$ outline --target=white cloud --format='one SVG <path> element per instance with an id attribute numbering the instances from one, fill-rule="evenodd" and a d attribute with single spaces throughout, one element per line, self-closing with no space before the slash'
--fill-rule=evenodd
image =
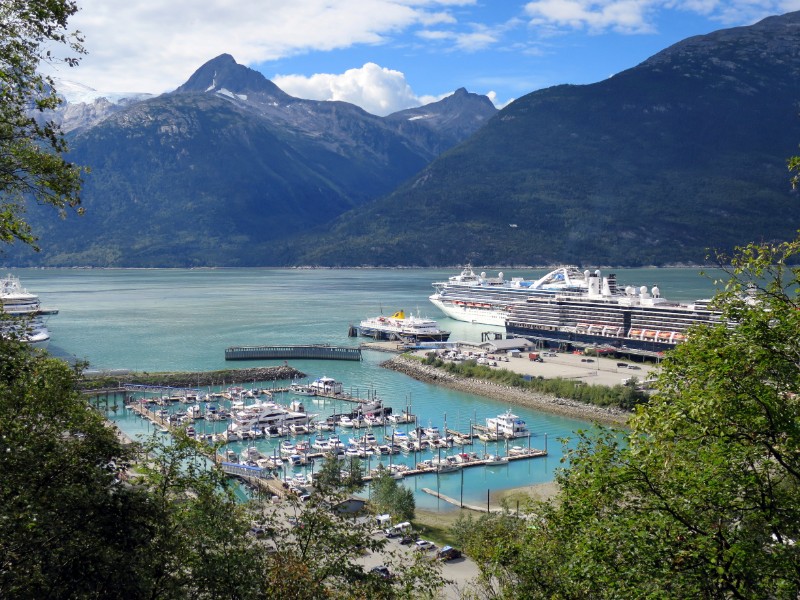
<path id="1" fill-rule="evenodd" d="M 357 69 L 350 69 L 341 74 L 315 74 L 309 77 L 298 75 L 276 75 L 272 79 L 281 89 L 293 96 L 302 98 L 320 100 L 338 100 L 358 105 L 368 112 L 382 116 L 404 109 L 427 103 L 426 99 L 417 97 L 401 72 L 381 67 L 374 63 L 368 63 Z"/>
<path id="2" fill-rule="evenodd" d="M 586 30 L 592 33 L 611 31 L 628 34 L 656 33 L 660 12 L 669 10 L 701 15 L 727 26 L 752 23 L 767 16 L 800 9 L 800 0 L 568 0 L 533 0 L 525 5 L 524 12 L 530 19 L 530 25 L 543 30 Z"/>
<path id="3" fill-rule="evenodd" d="M 653 7 L 653 2 L 645 0 L 536 0 L 525 5 L 525 13 L 531 17 L 531 24 L 535 26 L 551 26 L 573 29 L 586 29 L 592 32 L 608 30 L 626 33 L 648 33 L 655 31 L 648 15 Z"/>
<path id="4" fill-rule="evenodd" d="M 247 2 L 232 2 L 228 0 L 134 0 L 77 0 L 80 10 L 70 21 L 70 28 L 80 30 L 85 36 L 88 53 L 77 70 L 62 69 L 56 75 L 78 80 L 98 90 L 161 92 L 172 90 L 182 83 L 205 61 L 223 53 L 230 53 L 242 64 L 257 64 L 306 52 L 342 49 L 357 45 L 382 44 L 390 37 L 414 28 L 455 21 L 450 11 L 455 7 L 473 4 L 475 0 L 303 0 L 251 0 Z"/>

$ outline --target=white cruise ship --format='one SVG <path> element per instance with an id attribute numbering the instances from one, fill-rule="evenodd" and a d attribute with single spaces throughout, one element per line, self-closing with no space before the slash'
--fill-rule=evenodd
<path id="1" fill-rule="evenodd" d="M 390 316 L 378 316 L 361 321 L 358 332 L 361 336 L 372 337 L 376 339 L 397 340 L 416 342 L 432 342 L 447 341 L 450 335 L 450 331 L 445 331 L 439 328 L 438 323 L 434 320 L 412 315 L 406 316 L 405 311 L 401 310 Z"/>
<path id="2" fill-rule="evenodd" d="M 547 296 L 532 296 L 524 302 L 509 305 L 506 321 L 507 335 L 540 340 L 551 346 L 564 345 L 596 345 L 621 351 L 651 352 L 656 353 L 665 351 L 686 340 L 692 326 L 699 324 L 714 324 L 720 321 L 720 314 L 709 306 L 709 300 L 697 300 L 688 304 L 664 299 L 657 285 L 651 288 L 628 286 L 619 290 L 614 276 L 602 277 L 600 271 L 587 272 L 586 278 L 590 285 L 588 290 L 582 293 L 558 293 Z"/>
<path id="3" fill-rule="evenodd" d="M 561 292 L 584 292 L 589 288 L 585 274 L 574 266 L 561 266 L 535 281 L 517 277 L 505 280 L 501 271 L 496 278 L 487 277 L 484 272 L 477 276 L 468 264 L 459 275 L 452 276 L 446 281 L 434 282 L 435 293 L 429 297 L 430 301 L 449 317 L 456 320 L 503 327 L 506 320 L 509 306 L 525 302 L 529 297 L 546 296 Z"/>
<path id="4" fill-rule="evenodd" d="M 11 337 L 15 336 L 24 341 L 38 347 L 45 347 L 51 338 L 45 323 L 45 317 L 59 313 L 54 309 L 48 309 L 41 306 L 39 296 L 29 292 L 23 288 L 18 278 L 9 274 L 4 278 L 0 279 L 0 311 L 4 316 L 0 325 L 0 335 Z"/>

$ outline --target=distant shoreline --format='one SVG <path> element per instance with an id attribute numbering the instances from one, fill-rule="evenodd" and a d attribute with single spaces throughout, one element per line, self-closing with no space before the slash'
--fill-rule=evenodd
<path id="1" fill-rule="evenodd" d="M 381 363 L 382 367 L 397 371 L 419 380 L 453 389 L 486 397 L 554 414 L 615 426 L 624 425 L 633 413 L 619 409 L 597 406 L 541 393 L 485 381 L 457 376 L 432 366 L 424 365 L 419 361 L 400 355 Z"/>
<path id="2" fill-rule="evenodd" d="M 428 270 L 433 269 L 446 270 L 463 270 L 464 264 L 458 265 L 420 266 L 405 266 L 401 265 L 389 266 L 315 266 L 307 265 L 285 266 L 222 266 L 216 265 L 183 267 L 175 266 L 150 267 L 114 266 L 95 266 L 91 265 L 73 266 L 36 266 L 4 265 L 3 269 L 57 270 L 142 270 L 146 271 L 155 270 L 252 270 L 266 269 L 275 270 Z M 614 269 L 706 269 L 718 266 L 709 264 L 681 264 L 627 266 L 597 265 L 587 266 L 582 268 L 609 270 Z M 550 270 L 562 265 L 560 263 L 547 265 L 472 265 L 474 269 L 512 270 Z"/>

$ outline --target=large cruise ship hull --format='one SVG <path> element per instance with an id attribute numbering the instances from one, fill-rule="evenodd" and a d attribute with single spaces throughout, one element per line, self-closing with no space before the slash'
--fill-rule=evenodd
<path id="1" fill-rule="evenodd" d="M 605 295 L 596 293 L 584 295 L 559 295 L 548 299 L 538 298 L 510 307 L 506 323 L 506 334 L 539 340 L 551 345 L 572 344 L 581 347 L 594 345 L 613 348 L 623 351 L 629 350 L 658 353 L 671 349 L 686 339 L 694 325 L 719 323 L 720 314 L 709 309 L 706 300 L 687 304 L 667 301 L 657 296 L 652 296 L 644 291 L 630 289 L 627 294 Z"/>
<path id="2" fill-rule="evenodd" d="M 605 348 L 611 347 L 622 351 L 629 350 L 642 351 L 650 353 L 660 353 L 675 347 L 676 343 L 661 342 L 649 339 L 638 339 L 627 337 L 611 337 L 600 335 L 584 334 L 571 331 L 564 331 L 552 330 L 530 326 L 523 327 L 519 325 L 507 324 L 506 331 L 509 336 L 531 338 L 543 341 L 554 347 L 563 344 L 585 347 L 594 346 Z"/>

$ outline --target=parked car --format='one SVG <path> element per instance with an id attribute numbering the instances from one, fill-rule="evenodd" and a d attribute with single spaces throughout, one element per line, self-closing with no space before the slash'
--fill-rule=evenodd
<path id="1" fill-rule="evenodd" d="M 398 542 L 402 545 L 408 545 L 413 544 L 414 540 L 411 535 L 404 535 Z"/>
<path id="2" fill-rule="evenodd" d="M 424 540 L 418 540 L 415 544 L 415 550 L 422 551 L 433 549 L 435 546 L 432 541 Z"/>
<path id="3" fill-rule="evenodd" d="M 378 565 L 380 566 L 373 567 L 370 571 L 370 573 L 374 574 L 381 578 L 389 580 L 393 578 L 393 576 L 389 569 L 384 565 Z"/>
<path id="4" fill-rule="evenodd" d="M 462 557 L 462 552 L 450 546 L 445 546 L 436 553 L 436 559 L 443 561 L 447 561 L 455 559 Z"/>

